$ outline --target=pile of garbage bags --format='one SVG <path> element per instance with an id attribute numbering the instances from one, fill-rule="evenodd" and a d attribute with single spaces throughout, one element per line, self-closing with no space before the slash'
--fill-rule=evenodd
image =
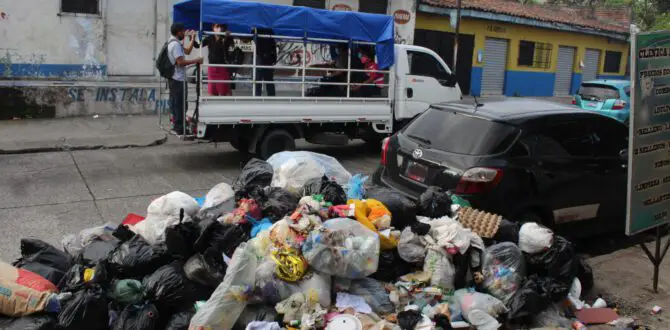
<path id="1" fill-rule="evenodd" d="M 349 174 L 334 158 L 309 152 L 282 152 L 265 161 L 251 159 L 233 185 L 218 183 L 200 200 L 178 191 L 159 197 L 148 206 L 146 216 L 130 216 L 120 225 L 111 223 L 63 237 L 63 251 L 37 239 L 21 240 L 21 258 L 12 264 L 0 263 L 0 315 L 0 324 L 6 329 L 328 329 L 447 329 L 474 326 L 479 329 L 497 329 L 505 324 L 547 324 L 546 312 L 564 300 L 580 302 L 575 286 L 585 293 L 593 283 L 592 271 L 575 253 L 570 242 L 535 223 L 518 224 L 493 214 L 471 208 L 467 201 L 433 186 L 415 202 L 389 189 L 366 185 L 367 176 Z"/>

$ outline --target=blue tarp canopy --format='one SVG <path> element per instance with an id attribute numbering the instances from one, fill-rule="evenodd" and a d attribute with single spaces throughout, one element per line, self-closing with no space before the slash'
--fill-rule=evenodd
<path id="1" fill-rule="evenodd" d="M 173 16 L 173 22 L 185 23 L 186 29 L 199 30 L 201 21 L 208 30 L 212 23 L 227 24 L 231 32 L 242 33 L 251 33 L 253 28 L 269 28 L 277 35 L 314 38 L 339 39 L 377 43 L 376 50 L 380 69 L 386 69 L 394 63 L 394 22 L 392 16 L 345 11 L 333 11 L 293 6 L 286 6 L 262 3 L 234 1 L 228 0 L 187 0 L 174 5 Z"/>

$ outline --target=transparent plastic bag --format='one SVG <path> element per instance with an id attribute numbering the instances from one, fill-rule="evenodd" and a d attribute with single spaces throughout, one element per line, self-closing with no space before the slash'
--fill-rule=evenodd
<path id="1" fill-rule="evenodd" d="M 135 225 L 133 229 L 136 233 L 140 234 L 145 240 L 151 244 L 161 243 L 165 241 L 165 231 L 168 227 L 176 225 L 180 223 L 180 210 L 184 209 L 184 215 L 189 217 L 184 219 L 184 221 L 188 220 L 198 212 L 200 208 L 194 198 L 182 192 L 175 191 L 158 198 L 151 202 L 147 209 L 147 217 L 141 222 Z"/>
<path id="2" fill-rule="evenodd" d="M 357 221 L 346 218 L 337 218 L 325 222 L 322 227 L 311 232 L 302 247 L 303 254 L 311 267 L 321 272 L 336 276 L 354 279 L 366 277 L 377 270 L 379 255 L 380 243 L 378 235 Z"/>
<path id="3" fill-rule="evenodd" d="M 526 274 L 525 260 L 522 251 L 514 244 L 509 242 L 505 242 L 490 246 L 485 251 L 483 258 L 483 266 L 482 271 L 484 278 L 483 285 L 490 294 L 506 303 L 511 299 L 520 287 L 525 278 Z"/>
<path id="4" fill-rule="evenodd" d="M 425 240 L 419 235 L 413 232 L 412 227 L 406 227 L 402 232 L 398 244 L 397 249 L 399 254 L 402 259 L 408 262 L 413 263 L 417 263 L 421 262 L 425 259 L 426 253 Z"/>
<path id="5" fill-rule="evenodd" d="M 64 251 L 72 256 L 76 256 L 81 252 L 82 248 L 97 240 L 108 241 L 115 240 L 113 233 L 119 225 L 110 222 L 102 226 L 88 228 L 80 231 L 77 235 L 71 234 L 65 235 L 61 241 Z"/>
<path id="6" fill-rule="evenodd" d="M 218 206 L 224 203 L 234 199 L 235 193 L 229 184 L 225 183 L 220 183 L 215 186 L 206 194 L 204 203 L 200 209 L 206 209 Z"/>
<path id="7" fill-rule="evenodd" d="M 455 292 L 451 299 L 450 309 L 452 314 L 452 320 L 456 318 L 459 314 L 467 321 L 473 325 L 478 329 L 488 329 L 493 330 L 498 329 L 500 325 L 496 319 L 500 315 L 507 312 L 506 306 L 498 299 L 490 295 L 467 289 L 460 289 Z"/>
<path id="8" fill-rule="evenodd" d="M 365 184 L 370 177 L 359 174 L 355 174 L 349 181 L 345 188 L 347 193 L 347 199 L 361 199 L 365 198 L 365 194 L 366 192 L 365 188 Z"/>
<path id="9" fill-rule="evenodd" d="M 236 249 L 230 262 L 225 276 L 223 281 L 217 288 L 206 303 L 200 307 L 191 320 L 190 327 L 193 328 L 203 327 L 209 329 L 231 329 L 246 306 L 248 300 L 248 296 L 255 283 L 255 275 L 258 264 L 257 258 L 253 246 L 247 243 L 243 243 Z"/>
<path id="10" fill-rule="evenodd" d="M 300 192 L 305 184 L 311 179 L 320 178 L 325 175 L 330 179 L 335 181 L 340 185 L 344 185 L 349 182 L 351 175 L 335 158 L 322 154 L 305 151 L 301 151 L 291 152 L 287 151 L 274 154 L 266 161 L 274 168 L 274 176 L 272 182 L 272 186 L 281 187 L 293 192 Z"/>
<path id="11" fill-rule="evenodd" d="M 438 287 L 442 289 L 450 290 L 454 289 L 455 272 L 455 268 L 451 259 L 451 258 L 443 248 L 435 247 L 427 248 L 423 271 L 431 274 L 431 278 L 430 282 L 431 286 Z"/>

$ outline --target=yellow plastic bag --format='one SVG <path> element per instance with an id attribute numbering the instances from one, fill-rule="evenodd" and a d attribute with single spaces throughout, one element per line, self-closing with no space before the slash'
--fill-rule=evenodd
<path id="1" fill-rule="evenodd" d="M 379 223 L 383 225 L 387 220 L 390 225 L 390 219 L 391 215 L 387 208 L 379 201 L 373 199 L 369 199 L 364 201 L 358 200 L 350 200 L 346 203 L 349 205 L 354 205 L 354 218 L 366 227 L 379 235 L 380 241 L 380 246 L 381 250 L 388 250 L 396 248 L 397 244 L 397 240 L 394 238 L 385 236 L 380 233 L 374 223 Z"/>

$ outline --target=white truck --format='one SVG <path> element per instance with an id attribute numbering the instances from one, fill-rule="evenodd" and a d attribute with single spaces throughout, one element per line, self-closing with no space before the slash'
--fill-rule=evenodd
<path id="1" fill-rule="evenodd" d="M 216 142 L 228 142 L 238 150 L 257 154 L 264 159 L 276 152 L 295 149 L 295 139 L 303 139 L 314 144 L 345 145 L 349 140 L 358 138 L 377 145 L 385 137 L 395 132 L 434 103 L 446 102 L 462 99 L 462 93 L 451 70 L 438 54 L 429 49 L 408 45 L 391 45 L 393 64 L 386 70 L 375 71 L 384 75 L 384 82 L 381 97 L 353 97 L 351 77 L 354 72 L 374 72 L 369 70 L 353 69 L 349 60 L 347 69 L 319 68 L 307 66 L 307 47 L 308 43 L 349 44 L 349 59 L 357 45 L 373 45 L 377 47 L 378 43 L 354 38 L 297 37 L 290 33 L 281 33 L 281 17 L 272 22 L 273 33 L 269 35 L 255 34 L 255 28 L 259 22 L 246 22 L 254 33 L 234 32 L 231 36 L 250 39 L 254 50 L 250 64 L 226 64 L 222 65 L 202 64 L 203 67 L 218 66 L 236 70 L 247 70 L 249 74 L 230 81 L 211 80 L 197 76 L 198 90 L 206 91 L 206 83 L 234 83 L 238 87 L 231 96 L 211 96 L 198 93 L 195 105 L 186 115 L 187 129 L 195 139 Z M 263 38 L 272 38 L 279 42 L 294 42 L 302 45 L 301 66 L 262 66 L 257 64 L 256 39 Z M 240 7 L 248 9 L 255 13 L 259 11 L 276 12 L 273 7 L 289 7 L 281 10 L 308 11 L 311 16 L 326 20 L 332 15 L 358 15 L 357 20 L 372 18 L 372 28 L 380 18 L 389 22 L 392 30 L 393 18 L 389 16 L 353 13 L 338 13 L 299 7 L 269 5 L 240 2 Z M 257 96 L 254 88 L 247 88 L 246 94 L 242 87 L 260 83 L 256 79 L 256 69 L 270 69 L 296 72 L 290 77 L 279 78 L 276 74 L 273 82 L 278 89 L 282 86 L 289 86 L 275 96 Z M 309 96 L 308 87 L 334 85 L 346 91 L 341 97 Z M 337 72 L 345 71 L 347 81 L 338 83 L 320 81 L 315 73 Z M 222 5 L 236 2 L 221 0 L 191 0 L 206 6 L 208 1 Z M 207 19 L 200 18 L 200 33 L 212 35 L 216 33 L 206 31 Z M 217 19 L 225 24 L 226 13 L 225 9 Z M 236 25 L 241 24 L 238 15 Z M 175 13 L 180 9 L 177 3 Z M 310 26 L 303 26 L 306 31 Z"/>

